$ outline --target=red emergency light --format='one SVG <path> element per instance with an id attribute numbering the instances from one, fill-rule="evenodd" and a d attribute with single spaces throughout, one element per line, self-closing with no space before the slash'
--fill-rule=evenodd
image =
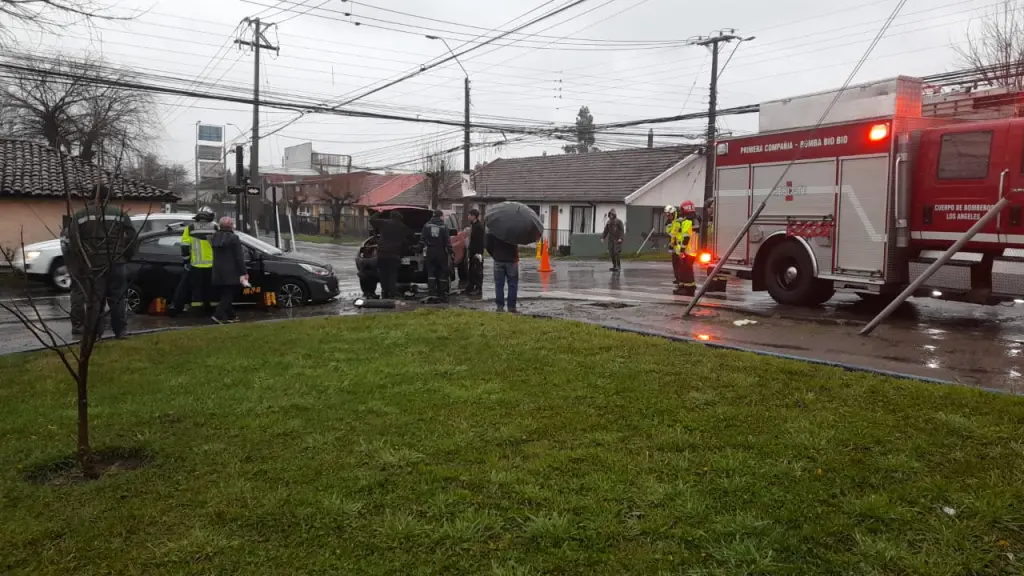
<path id="1" fill-rule="evenodd" d="M 708 252 L 704 252 L 699 255 L 699 262 L 702 264 L 706 264 L 710 263 L 712 259 L 712 255 Z"/>
<path id="2" fill-rule="evenodd" d="M 869 134 L 869 141 L 877 141 L 884 140 L 888 135 L 888 124 L 878 124 L 871 127 Z"/>

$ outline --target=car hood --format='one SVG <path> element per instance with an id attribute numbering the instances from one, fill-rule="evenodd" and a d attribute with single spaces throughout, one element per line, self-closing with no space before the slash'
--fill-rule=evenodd
<path id="1" fill-rule="evenodd" d="M 61 246 L 59 239 L 52 239 L 24 246 L 25 252 L 32 251 L 39 251 L 60 250 Z"/>
<path id="2" fill-rule="evenodd" d="M 270 255 L 265 258 L 277 261 L 298 264 L 303 264 L 315 266 L 327 269 L 333 271 L 333 266 L 327 263 L 295 255 L 285 253 L 285 254 Z"/>
<path id="3" fill-rule="evenodd" d="M 408 206 L 379 206 L 372 210 L 370 214 L 377 213 L 388 214 L 392 212 L 397 212 L 401 214 L 406 225 L 416 231 L 421 230 L 432 217 L 433 213 L 432 210 L 420 207 Z"/>

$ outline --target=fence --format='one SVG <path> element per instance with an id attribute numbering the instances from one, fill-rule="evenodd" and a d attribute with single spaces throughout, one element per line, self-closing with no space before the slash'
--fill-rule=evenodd
<path id="1" fill-rule="evenodd" d="M 369 232 L 368 217 L 352 214 L 342 214 L 339 220 L 339 233 L 334 235 L 334 219 L 329 213 L 316 216 L 292 215 L 292 227 L 296 234 L 314 236 L 363 238 L 367 236 Z M 261 229 L 273 232 L 278 220 L 274 218 L 274 214 L 271 212 L 264 215 L 260 222 Z M 289 231 L 287 218 L 283 212 L 279 218 L 282 234 Z"/>

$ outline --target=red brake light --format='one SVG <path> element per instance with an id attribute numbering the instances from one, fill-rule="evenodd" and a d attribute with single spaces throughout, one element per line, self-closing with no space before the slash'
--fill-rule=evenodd
<path id="1" fill-rule="evenodd" d="M 869 134 L 869 139 L 872 141 L 879 141 L 885 139 L 888 135 L 888 124 L 878 124 L 871 127 Z"/>
<path id="2" fill-rule="evenodd" d="M 699 255 L 699 262 L 702 264 L 706 264 L 710 263 L 712 259 L 712 255 L 710 253 L 704 252 Z"/>

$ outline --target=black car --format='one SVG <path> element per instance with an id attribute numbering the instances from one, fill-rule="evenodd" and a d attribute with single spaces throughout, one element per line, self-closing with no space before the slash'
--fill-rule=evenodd
<path id="1" fill-rule="evenodd" d="M 235 303 L 259 303 L 264 291 L 275 291 L 279 307 L 293 307 L 311 303 L 321 303 L 336 297 L 340 292 L 338 280 L 331 265 L 286 254 L 279 249 L 245 233 L 236 232 L 242 243 L 251 284 L 260 291 L 241 289 Z M 129 285 L 125 305 L 133 312 L 144 312 L 154 298 L 162 297 L 169 302 L 184 270 L 180 247 L 183 226 L 172 229 L 141 235 L 136 256 L 127 264 Z"/>
<path id="2" fill-rule="evenodd" d="M 415 290 L 416 284 L 427 284 L 427 275 L 425 265 L 425 247 L 419 234 L 432 217 L 432 211 L 421 207 L 403 206 L 382 206 L 370 213 L 386 216 L 393 211 L 401 213 L 405 224 L 415 232 L 402 258 L 398 276 L 398 288 L 404 291 Z M 361 290 L 367 298 L 375 296 L 379 280 L 377 265 L 378 234 L 372 230 L 370 236 L 362 243 L 356 258 L 356 264 Z M 457 267 L 465 265 L 465 240 L 468 234 L 459 231 L 458 215 L 448 212 L 445 216 L 445 223 L 452 237 L 453 252 L 449 267 L 452 281 L 454 281 Z"/>

